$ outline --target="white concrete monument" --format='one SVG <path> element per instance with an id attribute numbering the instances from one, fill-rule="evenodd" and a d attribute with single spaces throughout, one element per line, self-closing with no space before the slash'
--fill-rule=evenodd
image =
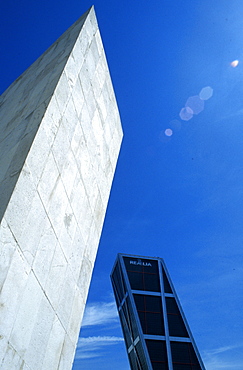
<path id="1" fill-rule="evenodd" d="M 71 368 L 86 300 L 111 186 L 122 138 L 122 130 L 117 106 L 93 7 L 72 26 L 30 67 L 12 84 L 0 98 L 0 322 L 0 369 L 66 370 Z"/>

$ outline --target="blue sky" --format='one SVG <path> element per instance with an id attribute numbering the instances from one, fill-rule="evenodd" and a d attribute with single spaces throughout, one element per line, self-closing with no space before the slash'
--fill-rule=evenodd
<path id="1" fill-rule="evenodd" d="M 243 0 L 159 0 L 109 1 L 93 0 L 96 12 L 120 111 L 124 132 L 124 138 L 118 163 L 95 267 L 84 320 L 73 369 L 128 370 L 129 367 L 113 297 L 109 275 L 118 252 L 161 257 L 165 260 L 207 370 L 239 370 L 243 368 L 242 304 L 243 264 L 243 93 Z M 0 32 L 1 68 L 0 91 L 1 93 L 82 14 L 93 4 L 85 0 L 51 1 L 9 0 L 0 4 Z M 204 87 L 212 96 L 206 100 L 197 98 Z M 192 114 L 196 109 L 196 104 L 204 107 L 200 113 Z M 240 61 L 237 66 L 230 64 L 236 60 Z"/>

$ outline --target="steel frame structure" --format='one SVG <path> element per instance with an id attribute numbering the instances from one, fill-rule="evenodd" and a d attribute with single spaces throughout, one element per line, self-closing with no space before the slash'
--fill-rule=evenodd
<path id="1" fill-rule="evenodd" d="M 122 254 L 118 254 L 111 275 L 111 279 L 122 328 L 128 356 L 130 364 L 132 370 L 205 370 L 203 363 L 184 314 L 172 282 L 163 259 L 159 258 Z"/>

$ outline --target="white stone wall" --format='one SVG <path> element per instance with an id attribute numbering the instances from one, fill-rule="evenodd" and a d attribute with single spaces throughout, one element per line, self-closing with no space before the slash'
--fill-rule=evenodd
<path id="1" fill-rule="evenodd" d="M 119 114 L 94 11 L 93 7 L 77 22 L 1 96 L 0 151 L 0 187 L 1 207 L 0 244 L 0 369 L 43 369 L 50 370 L 71 368 L 92 272 L 122 137 Z"/>

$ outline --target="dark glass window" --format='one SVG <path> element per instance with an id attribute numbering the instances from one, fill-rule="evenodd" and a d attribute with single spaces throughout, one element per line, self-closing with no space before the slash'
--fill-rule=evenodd
<path id="1" fill-rule="evenodd" d="M 135 294 L 133 295 L 138 313 L 142 329 L 144 334 L 159 335 L 165 335 L 162 309 L 161 298 L 160 296 L 153 296 L 145 295 Z"/>
<path id="2" fill-rule="evenodd" d="M 121 264 L 117 263 L 112 275 L 112 282 L 113 284 L 116 297 L 115 296 L 118 306 L 119 306 L 121 302 L 125 295 L 125 291 L 123 277 L 121 273 L 120 266 L 120 265 Z"/>
<path id="3" fill-rule="evenodd" d="M 144 290 L 144 289 L 143 272 L 138 272 L 130 271 L 128 270 L 127 272 L 129 280 L 131 287 L 131 289 L 140 290 Z"/>
<path id="4" fill-rule="evenodd" d="M 174 370 L 201 370 L 201 367 L 198 360 L 193 347 L 191 343 L 181 342 L 171 342 L 171 348 L 173 367 Z"/>
<path id="5" fill-rule="evenodd" d="M 168 370 L 168 365 L 167 356 L 166 345 L 165 341 L 153 340 L 146 340 L 146 343 L 153 370 Z"/>
<path id="6" fill-rule="evenodd" d="M 169 334 L 170 336 L 181 337 L 189 337 L 188 333 L 181 315 L 175 299 L 166 297 L 166 305 L 168 321 L 169 330 Z"/>
<path id="7" fill-rule="evenodd" d="M 128 349 L 131 345 L 133 343 L 133 339 L 131 333 L 131 320 L 128 314 L 127 309 L 125 303 L 119 313 L 121 324 L 125 341 L 127 348 Z"/>
<path id="8" fill-rule="evenodd" d="M 135 347 L 135 350 L 137 354 L 138 363 L 139 369 L 144 370 L 148 370 L 148 366 L 144 351 L 144 349 L 140 340 L 139 340 Z"/>
<path id="9" fill-rule="evenodd" d="M 139 336 L 138 325 L 137 326 L 137 321 L 135 320 L 134 311 L 132 308 L 132 307 L 129 296 L 126 301 L 127 303 L 127 307 L 129 316 L 131 321 L 130 320 L 131 326 L 131 332 L 134 340 Z"/>
<path id="10" fill-rule="evenodd" d="M 122 307 L 119 313 L 121 321 L 122 321 L 122 325 L 123 327 L 124 325 L 125 331 L 123 330 L 125 336 L 125 333 L 127 337 L 126 341 L 128 349 L 129 347 L 138 336 L 138 330 L 136 321 L 134 315 L 134 313 L 131 308 L 131 304 L 128 296 Z"/>
<path id="11" fill-rule="evenodd" d="M 164 270 L 164 267 L 163 269 L 163 275 L 164 291 L 166 293 L 172 293 L 172 290 L 170 285 L 168 279 Z"/>
<path id="12" fill-rule="evenodd" d="M 158 263 L 156 260 L 136 259 L 128 257 L 124 257 L 124 260 L 126 269 L 131 287 L 131 289 L 135 290 L 154 291 L 159 292 L 160 290 Z"/>
<path id="13" fill-rule="evenodd" d="M 146 271 L 144 271 L 143 276 L 143 282 L 144 284 L 143 289 L 146 291 L 160 291 L 159 276 L 159 274 L 157 273 L 149 273 Z"/>
<path id="14" fill-rule="evenodd" d="M 134 348 L 128 355 L 131 368 L 132 369 L 136 370 L 140 370 L 140 368 L 139 368 L 137 359 L 136 354 L 134 350 Z"/>

